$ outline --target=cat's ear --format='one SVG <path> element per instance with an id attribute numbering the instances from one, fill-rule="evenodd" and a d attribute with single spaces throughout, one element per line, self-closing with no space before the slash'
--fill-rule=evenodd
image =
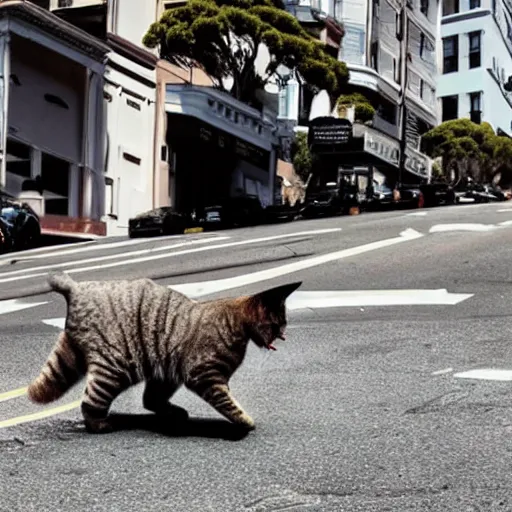
<path id="1" fill-rule="evenodd" d="M 295 282 L 266 290 L 255 295 L 253 297 L 265 306 L 272 308 L 273 307 L 278 307 L 284 304 L 287 298 L 296 290 L 302 285 L 302 282 Z"/>

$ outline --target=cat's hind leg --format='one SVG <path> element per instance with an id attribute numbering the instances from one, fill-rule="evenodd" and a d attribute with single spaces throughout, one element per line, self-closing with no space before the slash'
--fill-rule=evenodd
<path id="1" fill-rule="evenodd" d="M 212 379 L 211 373 L 207 381 L 203 381 L 199 378 L 196 380 L 187 382 L 186 386 L 208 403 L 231 422 L 248 430 L 253 430 L 255 426 L 253 419 L 245 412 L 232 395 L 226 380 L 219 375 L 218 378 Z"/>
<path id="2" fill-rule="evenodd" d="M 143 404 L 144 408 L 155 413 L 160 416 L 164 416 L 177 421 L 186 421 L 188 418 L 188 412 L 183 408 L 168 402 L 181 385 L 175 383 L 152 379 L 147 381 L 143 395 Z"/>
<path id="3" fill-rule="evenodd" d="M 87 373 L 87 384 L 81 406 L 82 414 L 84 418 L 87 431 L 94 433 L 111 433 L 114 429 L 109 418 L 109 412 L 112 402 L 124 391 L 131 385 L 128 376 L 124 376 L 117 371 L 109 368 L 108 365 L 97 363 L 91 363 L 88 368 Z"/>

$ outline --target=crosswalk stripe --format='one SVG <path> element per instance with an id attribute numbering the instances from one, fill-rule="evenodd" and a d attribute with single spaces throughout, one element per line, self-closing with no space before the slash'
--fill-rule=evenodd
<path id="1" fill-rule="evenodd" d="M 61 329 L 65 329 L 65 317 L 59 317 L 57 318 L 46 319 L 42 320 L 42 322 L 47 325 Z"/>
<path id="2" fill-rule="evenodd" d="M 18 311 L 43 305 L 48 303 L 48 301 L 30 303 L 26 302 L 22 302 L 17 299 L 8 300 L 0 301 L 0 315 Z"/>
<path id="3" fill-rule="evenodd" d="M 484 380 L 505 381 L 512 381 L 512 370 L 498 369 L 486 368 L 481 369 L 475 369 L 457 373 L 453 375 L 455 378 L 476 379 Z"/>

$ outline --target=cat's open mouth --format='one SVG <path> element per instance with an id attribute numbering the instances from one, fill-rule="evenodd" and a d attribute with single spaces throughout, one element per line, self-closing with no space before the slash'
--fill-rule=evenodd
<path id="1" fill-rule="evenodd" d="M 277 348 L 273 345 L 273 341 L 270 342 L 266 344 L 266 348 L 269 350 L 277 350 Z M 277 339 L 280 339 L 284 341 L 286 339 L 286 335 L 284 332 L 280 332 L 279 335 L 276 336 Z"/>

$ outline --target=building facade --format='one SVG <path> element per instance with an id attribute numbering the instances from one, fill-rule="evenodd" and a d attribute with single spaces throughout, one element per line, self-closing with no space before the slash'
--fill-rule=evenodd
<path id="1" fill-rule="evenodd" d="M 378 183 L 388 182 L 391 187 L 400 182 L 408 183 L 429 180 L 432 162 L 428 157 L 420 152 L 420 136 L 438 123 L 438 111 L 436 99 L 436 80 L 437 70 L 436 35 L 439 5 L 438 0 L 362 0 L 326 2 L 315 2 L 310 0 L 298 0 L 303 8 L 322 9 L 343 26 L 344 34 L 338 55 L 339 59 L 346 63 L 350 74 L 347 93 L 357 92 L 363 94 L 377 110 L 370 127 L 356 130 L 360 136 L 365 138 L 364 147 L 369 165 L 373 165 L 373 173 Z M 306 87 L 291 80 L 282 93 L 280 116 L 294 119 L 305 128 L 315 114 L 310 108 L 312 98 L 307 98 Z M 364 165 L 363 158 L 353 165 Z M 376 155 L 381 164 L 374 165 Z M 296 0 L 290 0 L 292 6 Z"/>
<path id="2" fill-rule="evenodd" d="M 274 126 L 264 112 L 242 112 L 246 108 L 228 95 L 212 92 L 210 79 L 198 69 L 184 70 L 159 59 L 156 51 L 150 51 L 142 45 L 142 39 L 151 23 L 157 20 L 165 10 L 180 6 L 186 2 L 156 0 L 144 2 L 137 0 L 49 0 L 49 9 L 57 16 L 105 41 L 111 49 L 105 66 L 104 81 L 105 134 L 104 176 L 105 184 L 103 219 L 107 222 L 109 233 L 126 230 L 128 219 L 142 212 L 162 206 L 171 206 L 181 210 L 189 209 L 192 197 L 197 197 L 197 183 L 209 183 L 208 191 L 214 191 L 226 180 L 226 164 L 209 159 L 199 165 L 193 158 L 196 148 L 180 138 L 183 133 L 195 134 L 194 123 L 202 123 L 201 133 L 218 130 L 218 116 L 212 116 L 208 105 L 210 101 L 224 105 L 227 112 L 240 112 L 240 119 L 249 116 L 259 126 L 265 126 L 264 131 L 252 131 L 253 147 L 244 135 L 245 125 L 236 124 L 233 134 L 219 138 L 233 143 L 225 147 L 221 157 L 227 162 L 237 151 L 244 151 L 238 139 L 246 141 L 248 154 L 254 156 L 258 147 L 269 155 L 257 161 L 261 171 L 247 171 L 247 166 L 236 165 L 231 170 L 243 186 L 234 187 L 230 184 L 223 190 L 234 193 L 242 189 L 258 196 L 263 204 L 268 204 L 270 174 L 275 174 L 275 149 L 266 136 L 267 125 Z M 176 115 L 176 105 L 182 105 L 190 115 Z M 204 103 L 202 110 L 194 107 L 198 101 Z M 253 186 L 246 174 L 257 178 Z M 228 118 L 226 133 L 231 132 Z M 217 94 L 212 101 L 211 94 Z M 203 203 L 210 201 L 205 197 Z"/>
<path id="3" fill-rule="evenodd" d="M 43 230 L 58 230 L 68 218 L 82 219 L 80 230 L 104 234 L 101 227 L 93 221 L 101 215 L 104 189 L 103 184 L 103 141 L 101 133 L 104 114 L 102 97 L 105 63 L 109 48 L 105 44 L 52 15 L 34 3 L 13 0 L 0 3 L 0 65 L 2 69 L 1 93 L 2 111 L 0 122 L 0 188 L 17 197 L 23 189 L 24 182 L 40 177 L 42 187 L 38 204 Z"/>
<path id="4" fill-rule="evenodd" d="M 508 0 L 447 0 L 443 7 L 441 29 L 443 56 L 442 74 L 439 78 L 437 91 L 442 113 L 442 121 L 461 118 L 467 118 L 477 123 L 484 121 L 489 123 L 496 132 L 512 134 L 512 96 L 504 87 L 512 70 L 512 2 Z"/>
<path id="5" fill-rule="evenodd" d="M 101 211 L 93 212 L 105 223 L 108 234 L 124 234 L 128 226 L 128 220 L 142 211 L 151 209 L 154 205 L 155 191 L 155 177 L 158 171 L 158 153 L 156 149 L 157 97 L 157 55 L 142 47 L 142 38 L 149 25 L 156 20 L 157 2 L 140 2 L 133 0 L 114 1 L 96 0 L 50 0 L 49 9 L 57 17 L 79 28 L 107 44 L 109 48 L 104 72 L 102 97 L 104 112 L 102 133 L 104 149 L 103 162 L 103 177 L 104 189 Z"/>

